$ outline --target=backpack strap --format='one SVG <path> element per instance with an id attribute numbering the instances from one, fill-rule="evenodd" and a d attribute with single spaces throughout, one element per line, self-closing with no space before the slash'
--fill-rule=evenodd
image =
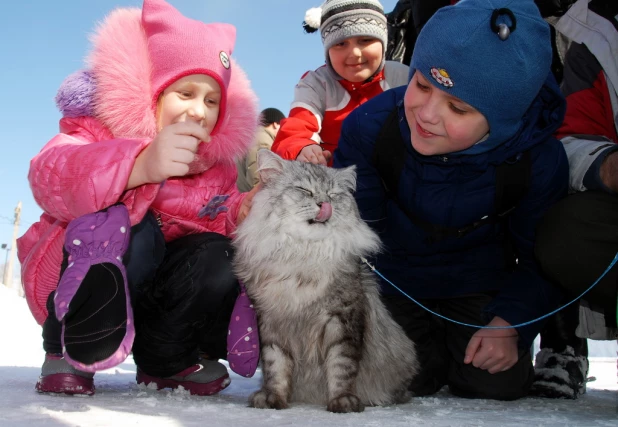
<path id="1" fill-rule="evenodd" d="M 400 210 L 405 213 L 412 222 L 423 229 L 428 236 L 428 241 L 435 241 L 443 239 L 451 231 L 457 232 L 457 229 L 440 226 L 420 218 L 410 211 L 400 201 L 398 195 L 399 182 L 405 161 L 405 145 L 399 129 L 399 118 L 398 109 L 396 106 L 388 116 L 377 137 L 372 155 L 372 163 L 377 170 L 388 198 L 397 204 Z"/>
<path id="2" fill-rule="evenodd" d="M 506 216 L 515 209 L 516 206 L 527 192 L 530 186 L 532 165 L 531 156 L 529 151 L 525 151 L 505 161 L 496 168 L 496 179 L 495 208 L 496 216 L 501 218 Z"/>
<path id="3" fill-rule="evenodd" d="M 464 227 L 446 227 L 432 223 L 420 218 L 405 207 L 398 198 L 399 181 L 405 162 L 405 144 L 399 130 L 399 121 L 398 110 L 396 107 L 389 115 L 377 137 L 372 155 L 372 163 L 377 170 L 388 198 L 396 203 L 400 210 L 405 213 L 412 222 L 427 232 L 427 243 L 434 243 L 449 237 L 461 238 L 480 227 L 492 223 L 503 221 L 514 209 L 529 189 L 531 177 L 531 157 L 528 151 L 517 155 L 496 167 L 496 189 L 494 213 L 486 216 Z"/>
<path id="4" fill-rule="evenodd" d="M 397 195 L 397 191 L 402 170 L 404 165 L 405 155 L 405 146 L 399 130 L 399 116 L 397 107 L 395 107 L 388 117 L 380 131 L 374 146 L 374 150 L 372 154 L 372 163 L 376 168 L 389 198 L 399 203 Z"/>

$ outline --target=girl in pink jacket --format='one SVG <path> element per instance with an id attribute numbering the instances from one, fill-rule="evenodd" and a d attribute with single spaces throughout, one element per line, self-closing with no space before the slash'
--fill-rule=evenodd
<path id="1" fill-rule="evenodd" d="M 230 59 L 235 41 L 235 28 L 227 24 L 206 24 L 186 18 L 163 0 L 145 0 L 142 9 L 115 9 L 96 30 L 87 69 L 65 79 L 56 100 L 63 113 L 59 132 L 32 161 L 28 178 L 36 200 L 45 212 L 17 243 L 28 304 L 37 321 L 43 325 L 44 348 L 47 353 L 37 391 L 76 394 L 94 394 L 93 372 L 120 364 L 132 350 L 138 368 L 137 383 L 155 383 L 157 388 L 182 386 L 193 394 L 206 395 L 218 392 L 230 383 L 226 368 L 216 360 L 225 357 L 229 317 L 239 290 L 230 266 L 233 250 L 227 237 L 250 208 L 251 195 L 237 193 L 235 159 L 242 156 L 251 144 L 257 121 L 256 99 L 242 70 Z"/>

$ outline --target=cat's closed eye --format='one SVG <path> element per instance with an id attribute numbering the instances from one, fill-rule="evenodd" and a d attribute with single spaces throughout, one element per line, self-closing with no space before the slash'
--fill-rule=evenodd
<path id="1" fill-rule="evenodd" d="M 297 186 L 294 188 L 302 192 L 311 197 L 313 197 L 313 192 L 310 190 L 303 187 Z"/>
<path id="2" fill-rule="evenodd" d="M 341 198 L 345 196 L 345 194 L 340 192 L 334 192 L 332 193 L 328 193 L 328 197 L 332 200 L 336 200 Z"/>

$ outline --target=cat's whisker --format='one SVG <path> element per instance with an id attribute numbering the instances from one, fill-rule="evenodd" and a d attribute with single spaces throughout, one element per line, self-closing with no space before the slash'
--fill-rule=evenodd
<path id="1" fill-rule="evenodd" d="M 297 212 L 285 212 L 287 213 L 282 213 L 278 215 L 277 216 L 279 220 L 289 219 L 287 218 L 298 216 Z"/>
<path id="2" fill-rule="evenodd" d="M 386 219 L 384 216 L 383 218 L 381 218 L 373 220 L 363 220 L 367 223 L 377 222 L 382 221 Z"/>

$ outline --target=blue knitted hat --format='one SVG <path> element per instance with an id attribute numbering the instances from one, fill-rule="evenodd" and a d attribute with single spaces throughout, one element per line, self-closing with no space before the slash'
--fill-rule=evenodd
<path id="1" fill-rule="evenodd" d="M 409 82 L 416 70 L 420 71 L 433 85 L 475 107 L 488 120 L 490 132 L 487 138 L 461 153 L 476 154 L 490 150 L 508 140 L 519 130 L 524 115 L 543 85 L 550 72 L 552 56 L 549 25 L 542 18 L 533 0 L 461 0 L 456 5 L 440 8 L 424 26 L 416 42 L 410 67 Z"/>

